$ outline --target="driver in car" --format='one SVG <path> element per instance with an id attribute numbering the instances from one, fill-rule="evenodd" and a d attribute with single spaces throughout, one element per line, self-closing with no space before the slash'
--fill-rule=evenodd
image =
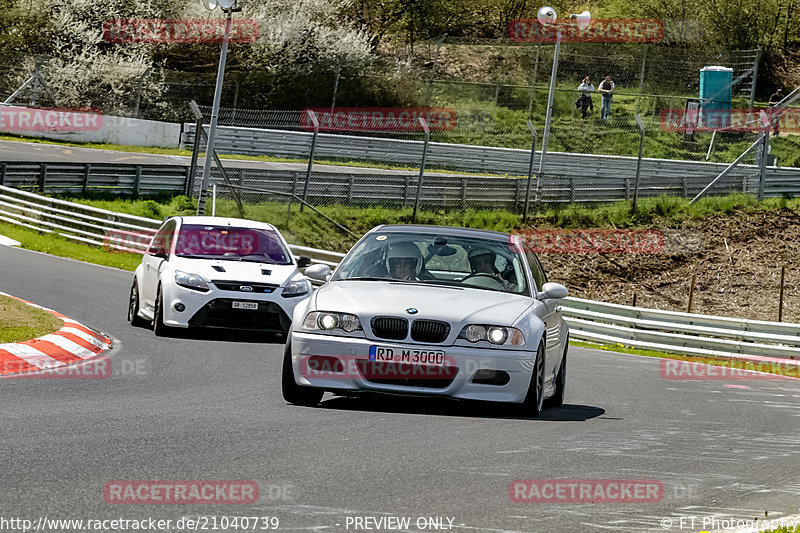
<path id="1" fill-rule="evenodd" d="M 470 265 L 472 275 L 479 274 L 489 275 L 500 281 L 505 289 L 515 290 L 517 284 L 511 283 L 502 277 L 495 265 L 496 259 L 496 254 L 488 249 L 482 248 L 473 248 L 468 253 L 468 258 Z"/>
<path id="2" fill-rule="evenodd" d="M 416 245 L 410 242 L 401 242 L 392 244 L 387 255 L 387 269 L 390 277 L 394 279 L 419 281 L 418 274 L 421 267 L 422 257 L 420 250 Z"/>

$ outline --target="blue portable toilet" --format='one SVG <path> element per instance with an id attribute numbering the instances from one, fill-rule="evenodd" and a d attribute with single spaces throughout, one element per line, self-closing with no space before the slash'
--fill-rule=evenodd
<path id="1" fill-rule="evenodd" d="M 732 84 L 733 68 L 718 66 L 706 66 L 700 70 L 700 93 L 701 107 L 700 112 L 702 125 L 712 129 L 718 129 L 730 126 L 730 116 L 732 96 Z"/>

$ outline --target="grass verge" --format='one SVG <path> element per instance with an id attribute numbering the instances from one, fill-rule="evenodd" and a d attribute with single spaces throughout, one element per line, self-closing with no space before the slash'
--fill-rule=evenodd
<path id="1" fill-rule="evenodd" d="M 0 295 L 0 343 L 22 342 L 51 333 L 60 329 L 63 325 L 63 321 L 50 313 L 34 307 L 4 295 Z"/>
<path id="2" fill-rule="evenodd" d="M 753 196 L 741 194 L 722 197 L 706 197 L 694 204 L 685 199 L 666 196 L 640 199 L 636 212 L 632 212 L 631 203 L 625 201 L 593 207 L 574 205 L 559 207 L 549 207 L 531 214 L 528 223 L 523 225 L 519 214 L 508 211 L 472 209 L 461 211 L 423 210 L 418 213 L 417 223 L 481 228 L 507 232 L 530 228 L 641 228 L 645 227 L 674 228 L 687 220 L 700 219 L 722 213 L 771 211 L 800 209 L 800 199 L 770 198 L 760 204 Z M 340 230 L 311 210 L 300 213 L 296 203 L 287 217 L 287 203 L 274 201 L 259 201 L 245 197 L 244 214 L 245 218 L 272 223 L 282 231 L 290 242 L 302 245 L 345 252 L 356 240 Z M 410 223 L 412 219 L 412 208 L 374 206 L 361 208 L 338 205 L 317 206 L 321 212 L 359 235 L 380 224 Z M 180 196 L 162 201 L 150 200 L 103 199 L 98 197 L 91 199 L 71 199 L 77 202 L 114 211 L 158 219 L 174 215 L 190 215 L 196 213 L 196 201 Z M 238 217 L 239 213 L 234 201 L 218 199 L 216 215 Z"/>
<path id="3" fill-rule="evenodd" d="M 25 142 L 37 144 L 45 144 L 61 146 L 137 153 L 159 155 L 167 155 L 191 157 L 193 151 L 176 148 L 167 148 L 147 147 L 101 143 L 81 143 L 41 138 L 37 138 L 9 135 L 0 135 L 0 140 L 4 141 Z M 391 165 L 375 161 L 339 161 L 314 158 L 315 165 L 322 165 L 406 171 L 410 173 L 419 173 L 419 167 L 404 165 Z M 283 163 L 307 164 L 308 160 L 304 158 L 284 158 L 269 156 L 256 156 L 236 154 L 218 154 L 221 160 L 235 160 Z M 426 168 L 426 173 L 440 173 L 469 176 L 509 177 L 509 174 L 495 174 L 487 172 L 468 172 L 452 170 Z M 204 158 L 205 152 L 200 152 L 199 156 Z"/>
<path id="4" fill-rule="evenodd" d="M 0 222 L 0 234 L 4 235 L 20 242 L 22 248 L 46 253 L 57 256 L 75 259 L 91 263 L 133 271 L 141 261 L 141 256 L 137 254 L 125 253 L 111 253 L 103 249 L 71 241 L 59 235 L 51 234 L 42 234 L 29 229 Z"/>
<path id="5" fill-rule="evenodd" d="M 800 366 L 796 365 L 766 364 L 754 363 L 747 361 L 717 357 L 690 356 L 658 351 L 635 348 L 619 344 L 599 344 L 588 342 L 571 340 L 569 345 L 579 347 L 664 359 L 668 359 L 717 366 L 732 370 L 732 378 L 729 374 L 728 379 L 745 379 L 746 372 L 763 372 L 780 376 L 800 378 Z M 672 379 L 680 379 L 682 374 L 686 369 L 680 367 L 675 369 L 676 374 Z M 701 379 L 701 375 L 687 375 L 685 379 Z"/>
<path id="6" fill-rule="evenodd" d="M 18 240 L 24 248 L 58 256 L 72 258 L 91 263 L 133 271 L 141 261 L 141 256 L 137 254 L 110 252 L 104 249 L 73 242 L 55 234 L 41 234 L 30 229 L 0 223 L 0 234 Z M 788 376 L 800 377 L 800 366 L 760 365 L 742 361 L 708 357 L 687 356 L 665 352 L 639 349 L 619 344 L 611 345 L 596 344 L 571 340 L 570 345 L 629 354 L 707 364 L 744 371 L 759 371 Z M 52 329 L 36 329 L 36 334 L 28 337 L 28 329 L 20 329 L 15 325 L 20 321 L 4 315 L 5 306 L 4 297 L 0 296 L 0 324 L 12 324 L 12 326 L 0 326 L 0 342 L 16 342 L 8 339 L 22 336 L 24 340 L 45 334 L 60 328 L 60 321 L 48 313 L 41 313 L 58 321 L 58 326 Z M 36 310 L 15 300 L 6 298 L 28 309 Z M 37 327 L 38 322 L 31 327 Z"/>

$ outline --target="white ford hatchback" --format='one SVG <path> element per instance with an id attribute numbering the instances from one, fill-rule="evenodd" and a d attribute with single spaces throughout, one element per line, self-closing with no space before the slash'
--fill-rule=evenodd
<path id="1" fill-rule="evenodd" d="M 270 331 L 284 334 L 289 331 L 295 306 L 312 292 L 311 284 L 299 270 L 311 263 L 307 257 L 294 258 L 280 232 L 270 224 L 234 218 L 206 217 L 173 217 L 166 220 L 154 237 L 135 273 L 130 292 L 128 318 L 133 325 L 152 321 L 156 335 L 163 336 L 172 328 L 209 327 Z"/>

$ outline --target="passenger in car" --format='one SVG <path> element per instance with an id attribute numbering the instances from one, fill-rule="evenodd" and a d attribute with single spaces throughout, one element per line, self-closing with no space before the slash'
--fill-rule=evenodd
<path id="1" fill-rule="evenodd" d="M 512 290 L 516 290 L 516 284 L 504 278 L 500 271 L 496 267 L 497 254 L 486 248 L 472 248 L 468 253 L 468 258 L 472 274 L 487 274 L 495 277 L 502 283 L 505 288 Z"/>

